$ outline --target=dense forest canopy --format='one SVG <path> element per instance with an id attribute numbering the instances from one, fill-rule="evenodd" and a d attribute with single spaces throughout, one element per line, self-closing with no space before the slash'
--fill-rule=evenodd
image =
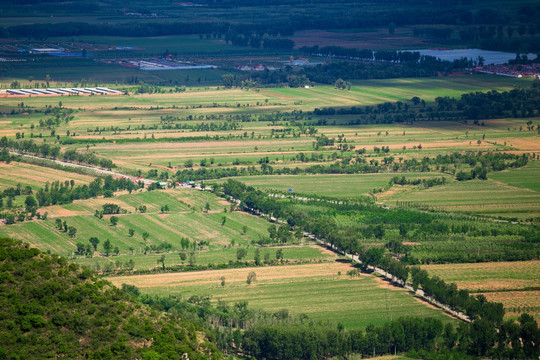
<path id="1" fill-rule="evenodd" d="M 89 270 L 67 262 L 65 258 L 54 255 L 48 255 L 14 240 L 0 239 L 0 347 L 0 358 L 5 359 L 47 358 L 54 357 L 101 359 L 157 359 L 175 359 L 184 354 L 191 359 L 216 359 L 222 356 L 213 343 L 205 340 L 202 330 L 191 323 L 173 316 L 165 316 L 134 301 L 128 293 L 97 277 Z"/>

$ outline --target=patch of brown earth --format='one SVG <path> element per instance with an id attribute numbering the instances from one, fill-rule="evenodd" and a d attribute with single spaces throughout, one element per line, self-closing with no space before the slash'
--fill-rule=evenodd
<path id="1" fill-rule="evenodd" d="M 291 100 L 295 98 L 291 97 L 290 97 L 283 95 L 271 91 L 265 90 L 267 91 L 261 90 L 260 93 L 266 95 L 282 99 L 287 100 Z"/>

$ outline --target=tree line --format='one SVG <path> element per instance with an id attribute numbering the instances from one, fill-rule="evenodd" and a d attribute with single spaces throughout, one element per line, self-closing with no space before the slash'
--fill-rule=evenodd
<path id="1" fill-rule="evenodd" d="M 357 121 L 350 124 L 373 123 L 409 123 L 420 120 L 437 120 L 456 121 L 469 119 L 473 120 L 508 117 L 521 118 L 535 117 L 539 115 L 540 103 L 540 80 L 535 80 L 529 89 L 516 89 L 500 92 L 496 90 L 492 90 L 486 93 L 478 92 L 463 94 L 460 98 L 436 97 L 434 106 L 426 106 L 426 102 L 416 96 L 411 99 L 412 104 L 400 102 L 379 104 L 375 106 L 368 106 L 345 108 L 315 108 L 312 115 L 365 115 L 359 117 Z M 528 127 L 531 131 L 535 127 L 531 123 Z"/>
<path id="2" fill-rule="evenodd" d="M 457 180 L 462 181 L 477 178 L 486 180 L 488 171 L 500 171 L 510 168 L 517 168 L 525 166 L 529 160 L 529 154 L 516 155 L 504 153 L 480 152 L 455 153 L 444 155 L 438 155 L 432 158 L 426 156 L 420 160 L 414 159 L 397 159 L 393 156 L 386 156 L 381 161 L 372 159 L 368 162 L 363 156 L 365 149 L 357 149 L 355 155 L 340 154 L 336 153 L 327 157 L 313 156 L 309 157 L 302 153 L 295 156 L 294 160 L 303 162 L 308 161 L 336 161 L 329 164 L 317 164 L 306 167 L 283 167 L 275 168 L 269 164 L 269 159 L 263 158 L 259 160 L 260 167 L 253 166 L 241 167 L 209 167 L 206 159 L 202 160 L 201 167 L 197 169 L 192 168 L 193 162 L 185 163 L 186 169 L 177 170 L 174 177 L 175 182 L 197 181 L 233 177 L 261 175 L 293 175 L 316 174 L 347 174 L 393 172 L 430 172 L 435 168 L 442 172 L 455 175 Z M 148 178 L 158 178 L 157 170 L 147 174 Z M 425 184 L 435 185 L 434 180 L 424 180 Z M 469 166 L 472 171 L 466 172 L 463 166 Z M 241 165 L 236 160 L 233 165 Z"/>
<path id="3" fill-rule="evenodd" d="M 109 170 L 117 166 L 109 159 L 99 158 L 94 153 L 88 152 L 83 153 L 78 152 L 74 149 L 69 149 L 62 153 L 60 147 L 51 145 L 45 143 L 39 144 L 31 140 L 25 140 L 19 141 L 7 138 L 5 136 L 0 139 L 0 147 L 6 150 L 8 149 L 25 154 L 28 154 L 40 157 L 52 159 L 58 159 L 70 162 L 75 162 L 81 164 L 85 164 L 97 166 L 108 169 Z M 5 152 L 3 152 L 4 156 L 5 158 Z"/>
<path id="4" fill-rule="evenodd" d="M 383 248 L 371 247 L 366 251 L 357 239 L 358 229 L 355 228 L 353 237 L 346 237 L 344 231 L 326 215 L 324 211 L 304 212 L 296 210 L 291 200 L 281 201 L 269 198 L 266 194 L 233 180 L 228 180 L 223 186 L 223 193 L 241 201 L 248 209 L 275 216 L 286 221 L 290 226 L 312 234 L 344 252 L 358 255 L 365 270 L 369 265 L 381 268 L 393 274 L 397 283 L 403 284 L 411 273 L 414 289 L 421 287 L 427 295 L 442 303 L 449 305 L 453 309 L 464 312 L 473 320 L 469 331 L 486 343 L 476 345 L 468 351 L 471 355 L 484 356 L 504 349 L 512 341 L 508 338 L 498 338 L 499 332 L 498 328 L 502 326 L 511 326 L 511 321 L 504 323 L 503 318 L 505 312 L 502 304 L 487 301 L 483 295 L 471 296 L 467 290 L 458 290 L 455 284 L 448 284 L 436 276 L 430 277 L 427 272 L 415 267 L 410 268 L 405 264 L 386 254 Z M 433 220 L 429 220 L 434 215 L 401 209 L 388 210 L 364 203 L 358 204 L 343 203 L 329 205 L 333 210 L 343 214 L 350 213 L 354 208 L 366 215 L 362 216 L 364 222 L 370 223 L 370 217 L 380 223 L 371 228 L 375 237 L 383 237 L 388 228 L 381 225 L 389 222 L 400 225 L 399 229 L 400 233 L 407 233 L 409 229 L 402 229 L 403 224 L 410 226 L 415 223 L 430 225 Z M 531 316 L 523 314 L 522 318 L 527 319 Z M 321 202 L 313 202 L 320 208 Z M 528 236 L 529 229 L 526 230 Z"/>
<path id="5" fill-rule="evenodd" d="M 285 220 L 291 228 L 298 228 L 314 235 L 347 253 L 365 255 L 364 243 L 397 240 L 401 242 L 409 238 L 417 239 L 426 245 L 412 247 L 402 246 L 403 252 L 397 255 L 403 263 L 417 264 L 421 262 L 454 262 L 518 260 L 538 259 L 540 252 L 536 245 L 540 241 L 537 226 L 533 225 L 527 226 L 488 222 L 480 219 L 449 213 L 423 212 L 413 208 L 403 207 L 388 209 L 382 208 L 367 200 L 343 202 L 327 201 L 323 203 L 315 199 L 303 202 L 292 199 L 279 199 L 268 197 L 265 193 L 229 178 L 222 186 L 223 193 L 242 202 L 248 209 Z M 486 237 L 490 238 L 487 245 L 480 246 L 475 254 L 448 252 L 437 243 L 457 239 L 479 242 Z M 373 252 L 368 254 L 376 259 L 384 259 Z M 344 214 L 337 223 L 335 217 L 336 213 Z M 510 247 L 504 244 L 509 240 L 513 243 Z M 506 240 L 501 242 L 494 239 Z"/>

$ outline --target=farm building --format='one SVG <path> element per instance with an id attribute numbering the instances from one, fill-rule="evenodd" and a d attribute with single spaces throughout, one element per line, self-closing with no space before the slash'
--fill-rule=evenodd
<path id="1" fill-rule="evenodd" d="M 34 48 L 30 50 L 30 53 L 35 54 L 46 54 L 57 53 L 64 50 L 63 48 Z"/>

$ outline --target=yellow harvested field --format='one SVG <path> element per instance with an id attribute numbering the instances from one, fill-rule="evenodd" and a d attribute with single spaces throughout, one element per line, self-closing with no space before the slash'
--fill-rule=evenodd
<path id="1" fill-rule="evenodd" d="M 517 289 L 529 287 L 540 287 L 540 261 L 536 260 L 532 261 L 498 262 L 454 264 L 432 265 L 424 265 L 422 268 L 432 274 L 440 277 L 447 281 L 455 282 L 460 288 L 477 291 L 484 290 L 513 289 Z"/>
<path id="2" fill-rule="evenodd" d="M 59 181 L 63 182 L 67 180 L 74 180 L 76 186 L 79 185 L 88 184 L 95 178 L 88 175 L 83 175 L 76 173 L 24 163 L 16 162 L 12 162 L 8 164 L 4 163 L 0 164 L 0 187 L 4 187 L 14 186 L 20 182 L 22 186 L 41 187 L 47 181 L 51 182 L 55 181 Z"/>
<path id="3" fill-rule="evenodd" d="M 253 271 L 256 271 L 258 282 L 267 280 L 271 280 L 274 284 L 280 281 L 286 282 L 289 279 L 306 278 L 323 276 L 336 275 L 339 271 L 344 272 L 351 270 L 352 266 L 350 264 L 334 262 L 330 264 L 326 263 L 322 264 L 290 265 L 266 267 L 234 269 L 174 273 L 143 275 L 116 277 L 111 277 L 109 280 L 114 284 L 118 286 L 122 284 L 134 285 L 141 288 L 195 286 L 219 283 L 221 277 L 226 277 L 228 283 L 245 282 L 248 274 Z"/>
<path id="4" fill-rule="evenodd" d="M 538 322 L 540 319 L 540 290 L 534 291 L 507 291 L 488 293 L 482 294 L 490 301 L 503 303 L 506 311 L 506 316 L 511 317 L 516 317 L 525 312 L 535 317 Z"/>
<path id="5" fill-rule="evenodd" d="M 540 260 L 529 261 L 501 262 L 479 263 L 431 265 L 422 266 L 422 269 L 427 270 L 430 274 L 439 276 L 446 281 L 456 283 L 460 289 L 466 289 L 476 294 L 482 294 L 490 301 L 501 302 L 505 308 L 507 317 L 516 317 L 523 312 L 527 312 L 540 320 Z"/>

